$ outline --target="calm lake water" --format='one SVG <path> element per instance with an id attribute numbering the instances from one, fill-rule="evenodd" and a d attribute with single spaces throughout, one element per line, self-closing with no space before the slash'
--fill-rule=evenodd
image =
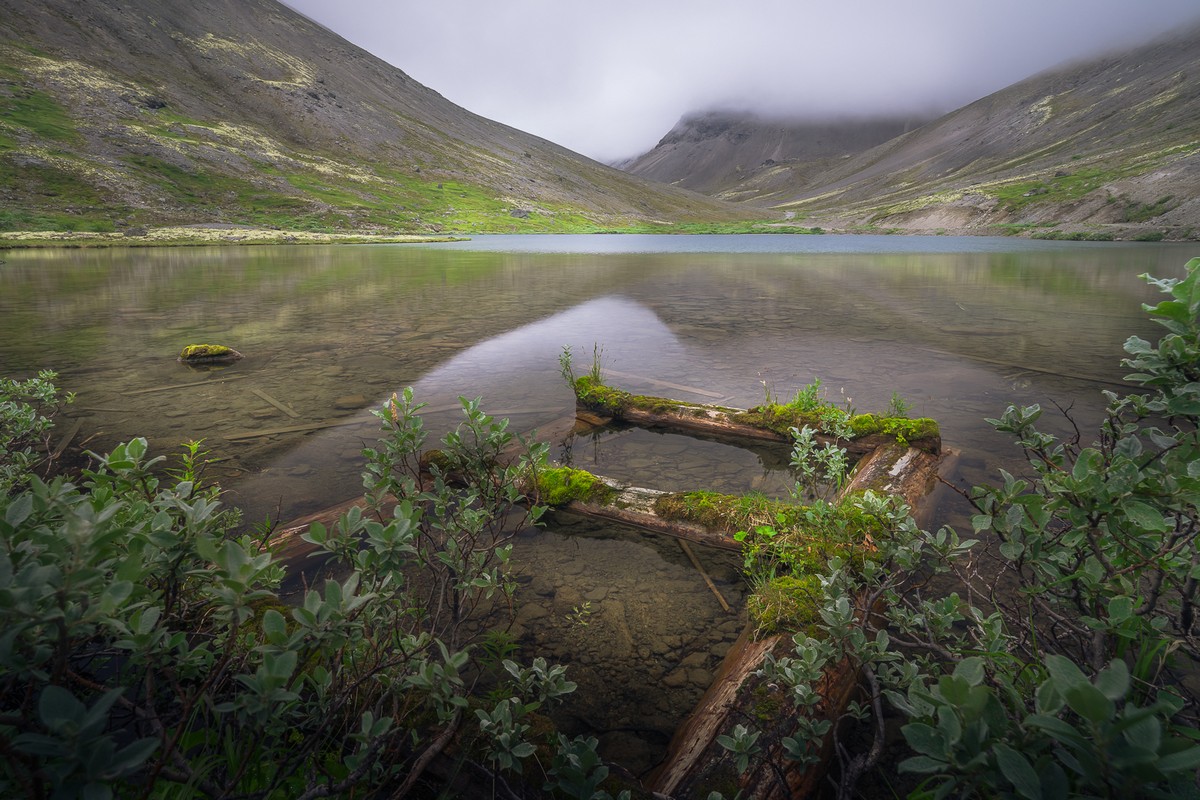
<path id="1" fill-rule="evenodd" d="M 135 435 L 146 435 L 156 453 L 172 453 L 185 440 L 203 438 L 214 459 L 213 472 L 249 521 L 292 518 L 359 494 L 362 447 L 374 441 L 376 425 L 368 410 L 408 385 L 430 406 L 425 423 L 435 435 L 455 424 L 457 396 L 483 397 L 490 413 L 511 417 L 515 430 L 543 429 L 573 414 L 573 397 L 559 376 L 558 353 L 569 344 L 584 369 L 598 344 L 614 384 L 634 391 L 745 407 L 761 401 L 766 389 L 784 398 L 819 377 L 830 399 L 862 411 L 883 410 L 895 391 L 912 404 L 912 414 L 938 419 L 946 446 L 960 452 L 958 481 L 980 482 L 1017 463 L 1019 451 L 982 420 L 999 415 L 1009 402 L 1070 407 L 1085 434 L 1096 427 L 1104 388 L 1119 388 L 1123 340 L 1160 335 L 1140 306 L 1160 299 L 1137 275 L 1179 276 L 1195 245 L 1037 242 L 983 237 L 760 236 L 493 236 L 456 244 L 9 251 L 0 258 L 0 374 L 23 377 L 50 367 L 79 398 L 58 427 L 82 421 L 74 443 L 99 452 Z M 559 652 L 594 702 L 565 709 L 566 727 L 597 732 L 608 753 L 640 767 L 651 765 L 682 714 L 695 702 L 745 618 L 723 612 L 674 542 L 563 518 L 554 529 L 525 534 L 517 547 L 525 590 L 517 630 L 530 645 Z M 645 486 L 787 492 L 786 453 L 756 452 L 645 432 L 600 432 L 557 451 L 577 464 Z M 227 343 L 247 356 L 226 369 L 196 371 L 174 361 L 184 344 Z M 700 556 L 736 609 L 743 593 L 730 559 L 702 551 Z M 1068 433 L 1068 425 L 1048 413 L 1046 428 Z M 961 511 L 947 505 L 941 518 L 957 522 Z"/>

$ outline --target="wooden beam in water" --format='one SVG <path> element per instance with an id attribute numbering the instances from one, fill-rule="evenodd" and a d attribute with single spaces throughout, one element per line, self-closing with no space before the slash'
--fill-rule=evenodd
<path id="1" fill-rule="evenodd" d="M 669 388 L 715 399 L 721 398 L 723 394 L 695 387 L 687 386 L 620 371 L 604 368 L 603 372 L 610 375 L 644 382 L 651 385 Z"/>
<path id="2" fill-rule="evenodd" d="M 281 434 L 305 432 L 330 428 L 367 424 L 375 420 L 371 419 L 357 418 L 346 418 L 321 422 L 244 432 L 223 435 L 227 441 L 239 441 Z"/>
<path id="3" fill-rule="evenodd" d="M 129 396 L 168 391 L 206 385 L 213 385 L 241 379 L 248 376 L 243 375 L 233 375 L 226 377 L 176 384 L 155 387 L 125 392 L 124 394 Z"/>
<path id="4" fill-rule="evenodd" d="M 691 548 L 684 539 L 677 539 L 679 545 L 692 564 L 699 573 L 707 586 L 714 595 L 723 609 L 727 613 L 731 613 L 732 609 L 714 583 L 709 575 L 700 562 Z"/>
<path id="5" fill-rule="evenodd" d="M 263 390 L 254 387 L 251 392 L 292 418 L 299 418 L 300 415 L 289 407 L 273 397 Z"/>

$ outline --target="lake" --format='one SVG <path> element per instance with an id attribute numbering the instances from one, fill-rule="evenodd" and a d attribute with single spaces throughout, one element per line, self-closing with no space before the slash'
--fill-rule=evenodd
<path id="1" fill-rule="evenodd" d="M 174 453 L 183 441 L 202 438 L 215 461 L 210 470 L 249 523 L 286 520 L 359 494 L 362 451 L 378 430 L 368 410 L 409 385 L 428 406 L 426 425 L 436 435 L 455 424 L 457 396 L 482 397 L 489 413 L 510 417 L 516 431 L 547 426 L 573 414 L 573 396 L 559 374 L 558 355 L 568 345 L 584 370 L 598 346 L 613 383 L 631 391 L 745 407 L 821 379 L 828 400 L 862 411 L 883 410 L 895 392 L 912 405 L 911 415 L 938 419 L 946 446 L 961 453 L 956 481 L 978 483 L 1019 465 L 1019 450 L 983 420 L 1000 415 L 1009 402 L 1068 407 L 1086 436 L 1097 427 L 1104 389 L 1120 390 L 1122 343 L 1130 334 L 1158 338 L 1140 305 L 1161 297 L 1137 275 L 1181 276 L 1195 245 L 1045 242 L 1003 238 L 763 235 L 759 236 L 490 236 L 449 244 L 8 251 L 0 260 L 0 373 L 15 378 L 54 368 L 60 386 L 79 395 L 58 428 L 82 421 L 74 443 L 99 452 L 135 435 L 147 436 L 155 453 Z M 744 622 L 744 615 L 725 615 L 674 542 L 563 517 L 551 529 L 525 533 L 516 549 L 524 590 L 516 630 L 524 642 L 564 657 L 589 704 L 564 708 L 564 728 L 597 732 L 608 755 L 642 767 L 651 764 L 680 717 L 691 707 Z M 645 486 L 786 492 L 786 455 L 644 432 L 603 431 L 556 452 L 582 466 Z M 220 343 L 239 349 L 247 358 L 225 369 L 194 370 L 174 360 L 189 343 Z M 736 609 L 742 593 L 734 561 L 702 551 L 701 557 Z M 1071 427 L 1055 412 L 1046 414 L 1046 429 L 1067 434 Z M 963 511 L 949 504 L 940 519 L 961 523 Z"/>

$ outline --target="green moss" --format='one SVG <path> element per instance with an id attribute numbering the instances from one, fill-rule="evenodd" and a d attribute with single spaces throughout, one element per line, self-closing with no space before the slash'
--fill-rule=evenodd
<path id="1" fill-rule="evenodd" d="M 790 438 L 792 428 L 802 428 L 806 425 L 821 430 L 827 418 L 839 414 L 844 417 L 844 412 L 831 407 L 826 411 L 802 409 L 788 404 L 769 403 L 757 406 L 732 415 L 732 421 L 772 431 L 784 437 Z"/>
<path id="2" fill-rule="evenodd" d="M 430 449 L 422 453 L 419 460 L 420 468 L 424 471 L 430 471 L 434 466 L 443 474 L 452 470 L 455 466 L 453 460 L 445 451 L 438 449 Z"/>
<path id="3" fill-rule="evenodd" d="M 761 586 L 748 598 L 747 609 L 750 617 L 760 635 L 769 635 L 777 633 L 807 633 L 818 618 L 818 609 L 824 594 L 818 576 L 809 574 L 797 575 L 793 574 L 775 577 Z"/>
<path id="4" fill-rule="evenodd" d="M 588 471 L 564 467 L 542 470 L 537 476 L 537 490 L 541 501 L 551 506 L 561 506 L 573 501 L 596 504 L 604 504 L 610 502 L 616 495 L 616 490 Z"/>
<path id="5" fill-rule="evenodd" d="M 230 361 L 242 358 L 241 354 L 232 348 L 223 345 L 201 344 L 192 344 L 184 347 L 179 356 L 179 361 L 191 362 Z"/>
<path id="6" fill-rule="evenodd" d="M 798 524 L 802 518 L 804 507 L 771 499 L 758 494 L 740 495 L 729 495 L 707 491 L 693 491 L 662 495 L 655 500 L 654 512 L 663 519 L 690 522 L 715 530 L 721 530 L 732 533 L 765 525 L 776 525 L 788 527 Z"/>
<path id="7" fill-rule="evenodd" d="M 575 380 L 574 391 L 578 402 L 593 411 L 611 416 L 619 416 L 623 410 L 627 407 L 632 396 L 627 392 L 607 386 L 596 380 L 590 375 L 585 375 Z"/>
<path id="8" fill-rule="evenodd" d="M 893 436 L 899 443 L 918 445 L 923 442 L 940 437 L 940 430 L 936 421 L 928 418 L 911 419 L 902 417 L 886 417 L 874 414 L 861 414 L 850 417 L 848 422 L 856 438 L 877 434 Z"/>

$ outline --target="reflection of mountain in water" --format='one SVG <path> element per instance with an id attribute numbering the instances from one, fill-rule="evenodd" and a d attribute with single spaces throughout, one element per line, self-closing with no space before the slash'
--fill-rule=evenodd
<path id="1" fill-rule="evenodd" d="M 616 352 L 654 354 L 658 358 L 668 358 L 679 349 L 674 334 L 643 306 L 616 295 L 585 302 L 565 311 L 485 340 L 459 352 L 411 382 L 417 400 L 429 405 L 424 417 L 430 447 L 461 419 L 457 398 L 484 398 L 484 410 L 493 415 L 512 418 L 512 430 L 527 431 L 573 413 L 574 399 L 560 375 L 559 356 L 565 344 L 574 348 L 577 372 L 587 371 L 595 342 Z M 343 501 L 360 493 L 361 449 L 372 444 L 379 430 L 364 410 L 362 426 L 329 428 L 304 437 L 298 445 L 274 459 L 260 474 L 231 486 L 251 523 L 262 519 L 265 514 L 289 518 Z M 369 405 L 378 408 L 391 393 L 404 390 L 404 383 L 387 386 Z"/>

